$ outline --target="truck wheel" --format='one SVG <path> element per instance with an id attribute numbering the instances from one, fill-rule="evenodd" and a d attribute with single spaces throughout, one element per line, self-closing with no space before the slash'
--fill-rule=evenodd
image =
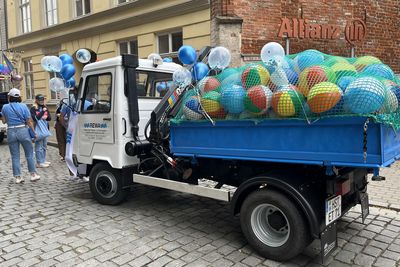
<path id="1" fill-rule="evenodd" d="M 114 169 L 106 163 L 99 163 L 94 166 L 90 173 L 89 179 L 90 189 L 93 196 L 99 203 L 107 205 L 116 205 L 124 201 L 128 193 L 128 189 L 122 189 L 122 178 L 121 171 Z"/>
<path id="2" fill-rule="evenodd" d="M 0 133 L 0 143 L 2 143 L 4 139 L 4 133 Z"/>
<path id="3" fill-rule="evenodd" d="M 278 261 L 286 261 L 296 256 L 308 245 L 311 240 L 307 224 L 298 208 L 294 203 L 281 193 L 271 190 L 262 189 L 252 193 L 245 199 L 241 208 L 240 216 L 241 228 L 249 243 L 259 254 L 267 258 Z"/>

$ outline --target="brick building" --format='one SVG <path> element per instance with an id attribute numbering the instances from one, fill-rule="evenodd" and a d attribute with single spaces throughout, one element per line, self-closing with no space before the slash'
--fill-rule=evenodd
<path id="1" fill-rule="evenodd" d="M 285 47 L 288 45 L 290 53 L 296 53 L 306 49 L 316 49 L 325 53 L 350 57 L 353 49 L 354 56 L 369 55 L 374 55 L 390 66 L 396 73 L 400 73 L 400 18 L 400 0 L 323 0 L 319 1 L 311 0 L 279 0 L 275 1 L 267 0 L 211 0 L 211 41 L 213 45 L 217 44 L 229 47 L 234 55 L 233 59 L 235 64 L 239 64 L 244 61 L 253 60 L 258 56 L 261 49 L 264 44 L 271 41 L 277 41 Z M 292 28 L 301 27 L 295 24 L 300 22 L 304 24 L 325 26 L 329 25 L 336 28 L 335 36 L 323 36 L 308 32 L 307 36 L 299 36 L 299 31 Z M 365 38 L 361 41 L 351 43 L 345 39 L 346 25 L 353 20 L 361 21 L 365 27 Z M 289 35 L 293 35 L 287 41 L 285 37 L 277 37 L 284 17 L 289 19 Z"/>

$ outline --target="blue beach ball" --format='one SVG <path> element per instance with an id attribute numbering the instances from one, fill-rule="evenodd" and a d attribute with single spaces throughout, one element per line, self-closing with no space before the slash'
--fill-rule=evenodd
<path id="1" fill-rule="evenodd" d="M 237 114 L 242 112 L 245 110 L 244 99 L 246 95 L 246 91 L 242 86 L 236 85 L 231 85 L 233 86 L 228 86 L 223 88 L 222 90 L 221 99 L 221 103 L 223 106 L 224 110 L 225 110 L 229 113 Z"/>
<path id="2" fill-rule="evenodd" d="M 344 95 L 345 106 L 349 108 L 352 113 L 359 114 L 364 114 L 373 113 L 379 110 L 382 106 L 385 100 L 385 88 L 383 84 L 378 80 L 374 78 L 370 77 L 361 77 L 363 78 L 358 78 L 349 84 Z"/>

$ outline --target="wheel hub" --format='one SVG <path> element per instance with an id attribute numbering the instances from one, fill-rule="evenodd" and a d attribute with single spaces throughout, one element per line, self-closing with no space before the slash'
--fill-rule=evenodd
<path id="1" fill-rule="evenodd" d="M 288 221 L 284 213 L 277 207 L 271 204 L 261 204 L 252 211 L 251 217 L 251 227 L 258 239 L 266 245 L 272 247 L 277 247 L 281 246 L 286 243 L 289 238 L 290 232 L 290 226 Z"/>
<path id="2" fill-rule="evenodd" d="M 116 180 L 114 176 L 107 172 L 100 172 L 97 176 L 95 181 L 96 185 L 97 191 L 102 197 L 106 198 L 110 198 L 116 193 L 117 185 Z"/>

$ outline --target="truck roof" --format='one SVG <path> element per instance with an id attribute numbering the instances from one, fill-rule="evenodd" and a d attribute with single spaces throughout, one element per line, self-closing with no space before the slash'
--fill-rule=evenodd
<path id="1" fill-rule="evenodd" d="M 181 65 L 174 63 L 164 62 L 156 67 L 154 67 L 153 62 L 152 60 L 146 59 L 139 59 L 139 65 L 138 69 L 145 70 L 149 70 L 167 72 L 172 73 L 176 70 L 182 67 Z M 120 56 L 102 60 L 97 62 L 91 63 L 87 65 L 83 68 L 83 72 L 101 69 L 116 66 L 121 66 L 122 64 L 122 57 Z"/>

